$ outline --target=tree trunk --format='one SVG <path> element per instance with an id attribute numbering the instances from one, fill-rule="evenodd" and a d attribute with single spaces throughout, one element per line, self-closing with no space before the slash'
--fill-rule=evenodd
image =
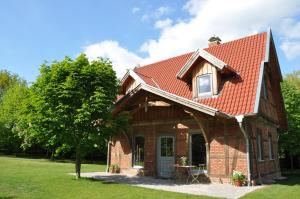
<path id="1" fill-rule="evenodd" d="M 77 146 L 76 149 L 76 158 L 75 165 L 76 179 L 78 179 L 82 176 L 80 176 L 81 168 L 81 157 L 80 146 Z"/>
<path id="2" fill-rule="evenodd" d="M 290 155 L 290 158 L 291 170 L 292 175 L 294 171 L 294 166 L 293 157 L 294 156 Z"/>
<path id="3" fill-rule="evenodd" d="M 54 160 L 54 155 L 55 149 L 53 148 L 51 148 L 51 160 Z"/>

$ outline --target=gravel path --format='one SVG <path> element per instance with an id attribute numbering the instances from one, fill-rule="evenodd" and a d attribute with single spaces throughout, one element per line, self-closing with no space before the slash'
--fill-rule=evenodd
<path id="1" fill-rule="evenodd" d="M 229 184 L 220 184 L 216 183 L 206 184 L 175 184 L 173 180 L 158 179 L 151 177 L 143 177 L 133 176 L 121 174 L 113 174 L 102 172 L 92 172 L 88 173 L 81 173 L 82 177 L 86 177 L 111 182 L 127 184 L 141 187 L 174 192 L 178 192 L 197 195 L 203 195 L 215 197 L 230 198 L 239 198 L 248 193 L 261 188 L 265 186 L 240 187 L 236 187 Z"/>

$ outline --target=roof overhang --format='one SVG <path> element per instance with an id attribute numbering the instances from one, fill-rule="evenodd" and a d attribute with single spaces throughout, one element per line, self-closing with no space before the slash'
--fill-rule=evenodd
<path id="1" fill-rule="evenodd" d="M 265 56 L 264 60 L 261 61 L 260 69 L 259 73 L 259 77 L 257 86 L 255 104 L 254 109 L 254 113 L 258 113 L 260 99 L 262 86 L 263 79 L 265 71 L 265 64 L 269 62 L 270 52 L 271 44 L 274 49 L 275 53 L 274 51 L 276 62 L 277 67 L 279 74 L 279 78 L 281 82 L 282 80 L 282 76 L 278 59 L 277 54 L 275 47 L 271 29 L 269 28 L 267 32 L 267 35 L 265 47 Z"/>
<path id="2" fill-rule="evenodd" d="M 145 81 L 138 75 L 132 70 L 128 70 L 121 80 L 120 85 L 120 92 L 123 93 L 124 93 L 124 91 L 125 87 L 124 87 L 129 80 L 131 78 L 137 82 L 137 83 L 141 83 L 145 84 Z"/>
<path id="3" fill-rule="evenodd" d="M 126 81 L 128 78 L 129 77 L 131 77 L 136 81 L 140 83 L 145 83 L 143 79 L 142 79 L 132 70 L 128 70 L 121 80 L 121 85 L 123 85 Z"/>
<path id="4" fill-rule="evenodd" d="M 202 49 L 198 49 L 187 61 L 177 74 L 177 78 L 182 79 L 186 76 L 192 67 L 199 57 L 201 57 L 207 61 L 215 66 L 216 66 L 217 69 L 222 70 L 225 68 L 229 69 L 231 71 L 235 72 L 229 65 L 224 62 L 208 52 Z"/>
<path id="5" fill-rule="evenodd" d="M 116 103 L 117 106 L 124 103 L 126 101 L 138 92 L 142 90 L 146 91 L 150 93 L 166 99 L 187 107 L 200 112 L 207 114 L 211 116 L 216 116 L 216 115 L 225 117 L 230 118 L 231 116 L 224 113 L 219 112 L 218 110 L 213 108 L 194 101 L 185 98 L 171 93 L 167 92 L 155 87 L 142 83 L 140 83 L 140 84 L 128 93 L 122 98 L 118 101 Z"/>

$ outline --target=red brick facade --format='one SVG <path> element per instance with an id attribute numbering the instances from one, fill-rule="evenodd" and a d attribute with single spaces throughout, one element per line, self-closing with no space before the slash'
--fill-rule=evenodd
<path id="1" fill-rule="evenodd" d="M 138 170 L 133 168 L 132 157 L 133 159 L 131 144 L 135 135 L 143 135 L 145 140 L 144 168 L 142 172 L 146 175 L 157 176 L 156 152 L 157 154 L 157 137 L 164 134 L 173 135 L 175 138 L 175 160 L 177 161 L 182 156 L 189 157 L 189 149 L 188 136 L 190 132 L 201 131 L 195 120 L 183 111 L 182 107 L 173 106 L 168 107 L 149 107 L 146 113 L 143 107 L 133 115 L 132 127 L 131 132 L 126 135 L 122 133 L 112 139 L 111 145 L 110 164 L 119 164 L 121 168 L 121 172 L 135 174 Z M 209 142 L 209 156 L 208 175 L 211 181 L 223 182 L 228 183 L 233 170 L 241 171 L 247 176 L 247 165 L 245 139 L 235 119 L 223 120 L 219 120 L 205 115 L 203 119 L 205 126 L 205 131 L 208 136 Z M 277 153 L 277 129 L 270 123 L 266 121 L 251 118 L 246 120 L 244 125 L 251 137 L 251 143 L 253 148 L 251 165 L 252 169 L 252 176 L 254 180 L 259 176 L 263 177 L 269 174 L 278 174 L 280 170 Z M 257 162 L 255 153 L 256 149 L 256 128 L 260 128 L 263 133 L 264 149 L 264 161 Z M 272 135 L 273 143 L 273 148 L 275 156 L 273 160 L 269 160 L 268 151 L 268 135 Z M 259 168 L 259 175 L 257 168 Z"/>

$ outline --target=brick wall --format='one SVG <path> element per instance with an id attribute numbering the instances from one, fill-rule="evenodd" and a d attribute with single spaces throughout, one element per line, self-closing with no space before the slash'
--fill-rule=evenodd
<path id="1" fill-rule="evenodd" d="M 252 147 L 253 153 L 252 159 L 253 165 L 253 178 L 257 178 L 260 174 L 261 177 L 276 176 L 280 176 L 280 168 L 278 156 L 277 128 L 269 122 L 263 119 L 257 120 L 259 119 L 256 119 L 251 121 L 249 126 L 251 134 Z M 256 140 L 258 128 L 260 131 L 262 136 L 263 144 L 263 161 L 257 161 L 257 147 Z M 271 135 L 272 139 L 274 158 L 275 159 L 270 159 L 269 154 L 269 147 L 268 136 Z"/>
<path id="2" fill-rule="evenodd" d="M 132 157 L 132 153 L 130 145 L 127 139 L 123 134 L 120 134 L 114 138 L 113 139 L 111 143 L 111 148 L 110 163 L 113 164 L 117 164 L 119 165 L 121 169 L 126 169 L 131 168 Z"/>
<path id="3" fill-rule="evenodd" d="M 229 182 L 233 170 L 242 171 L 247 176 L 247 165 L 245 147 L 245 143 L 244 138 L 237 124 L 225 123 L 215 123 L 215 125 L 212 125 L 209 131 L 210 141 L 210 176 L 212 181 L 223 182 Z"/>
<path id="4" fill-rule="evenodd" d="M 229 182 L 233 170 L 241 171 L 247 176 L 247 166 L 245 140 L 236 121 L 230 120 L 223 121 L 209 118 L 211 119 L 205 121 L 205 126 L 208 136 L 210 149 L 209 160 L 210 163 L 208 168 L 210 180 L 220 182 Z M 174 116 L 169 110 L 168 114 L 171 114 L 172 118 L 157 118 L 160 120 L 151 120 L 137 121 L 132 128 L 132 133 L 128 139 L 132 139 L 136 135 L 143 135 L 145 139 L 144 175 L 157 175 L 156 161 L 157 151 L 157 137 L 161 135 L 173 135 L 175 138 L 175 159 L 177 163 L 180 157 L 185 156 L 189 157 L 188 138 L 189 132 L 199 129 L 199 127 L 193 119 L 185 122 L 177 122 L 182 118 L 176 118 L 175 115 L 179 115 L 173 108 Z M 280 172 L 278 157 L 277 130 L 274 126 L 266 124 L 255 119 L 248 122 L 245 126 L 251 137 L 251 142 L 254 154 L 256 150 L 256 129 L 260 128 L 263 134 L 265 157 L 263 162 L 256 162 L 256 154 L 253 155 L 252 163 L 253 173 L 254 177 L 258 175 L 258 166 L 261 175 L 267 175 Z M 116 163 L 120 165 L 122 172 L 137 171 L 132 169 L 132 152 L 129 141 L 122 133 L 114 138 L 111 150 L 111 164 Z M 268 134 L 272 135 L 275 160 L 269 160 L 268 154 Z"/>

